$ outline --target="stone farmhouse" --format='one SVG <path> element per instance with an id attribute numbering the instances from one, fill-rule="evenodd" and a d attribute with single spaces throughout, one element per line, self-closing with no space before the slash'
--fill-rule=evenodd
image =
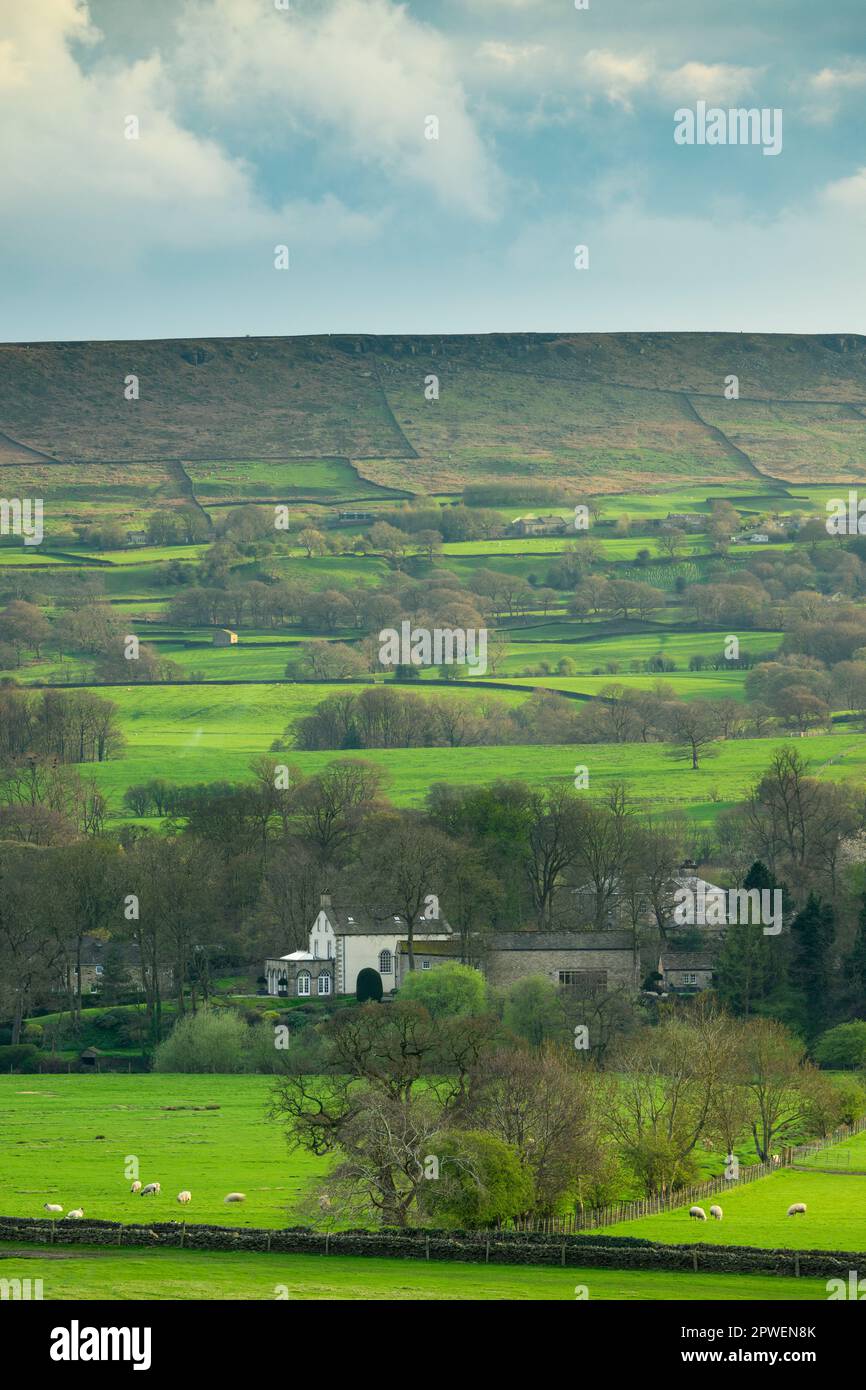
<path id="1" fill-rule="evenodd" d="M 511 524 L 511 530 L 514 535 L 523 537 L 532 536 L 557 535 L 565 532 L 567 523 L 564 518 L 554 514 L 543 516 L 528 516 L 516 518 Z"/>
<path id="2" fill-rule="evenodd" d="M 318 998 L 355 994 L 359 972 L 366 969 L 379 973 L 384 993 L 398 989 L 410 967 L 405 919 L 396 915 L 371 913 L 361 908 L 336 908 L 325 894 L 310 933 L 309 949 L 267 959 L 263 970 L 268 995 Z M 496 932 L 490 940 L 480 965 L 492 984 L 506 986 L 526 976 L 543 974 L 561 987 L 587 995 L 622 988 L 639 990 L 640 961 L 631 932 L 530 931 Z M 431 970 L 461 959 L 460 943 L 445 917 L 418 918 L 412 938 L 416 970 Z"/>
<path id="3" fill-rule="evenodd" d="M 95 936 L 85 936 L 82 940 L 80 954 L 81 976 L 81 995 L 100 995 L 107 980 L 111 980 L 114 985 L 132 991 L 145 992 L 140 955 L 135 945 L 127 943 L 106 942 Z M 74 961 L 67 966 L 61 965 L 53 989 L 53 993 L 64 994 L 76 991 L 78 968 Z M 172 988 L 174 973 L 170 967 L 164 967 L 160 972 L 160 986 L 166 993 Z"/>
<path id="4" fill-rule="evenodd" d="M 680 994 L 689 994 L 712 988 L 714 983 L 715 957 L 711 951 L 680 951 L 675 949 L 664 951 L 659 958 L 658 973 L 661 979 L 661 987 L 665 993 Z"/>
<path id="5" fill-rule="evenodd" d="M 407 958 L 405 918 L 398 915 L 371 912 L 361 907 L 335 908 L 328 893 L 321 896 L 319 911 L 311 928 L 308 951 L 296 951 L 285 956 L 267 958 L 264 971 L 268 994 L 304 997 L 355 994 L 359 972 L 365 969 L 375 970 L 380 976 L 385 993 L 397 987 L 397 952 L 402 945 L 402 957 Z M 418 918 L 413 936 L 417 964 L 424 969 L 422 946 L 448 942 L 453 939 L 452 927 L 443 916 L 432 918 Z"/>

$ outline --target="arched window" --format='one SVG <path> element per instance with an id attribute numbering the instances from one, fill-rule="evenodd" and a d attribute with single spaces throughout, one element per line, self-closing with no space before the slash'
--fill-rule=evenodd
<path id="1" fill-rule="evenodd" d="M 321 996 L 328 996 L 331 992 L 331 976 L 326 971 L 318 976 L 318 994 Z"/>
<path id="2" fill-rule="evenodd" d="M 380 952 L 379 961 L 379 974 L 386 975 L 392 973 L 392 954 L 390 950 L 386 949 Z"/>
<path id="3" fill-rule="evenodd" d="M 307 971 L 303 971 L 298 974 L 297 981 L 297 992 L 298 996 L 309 996 L 311 992 L 311 974 Z"/>

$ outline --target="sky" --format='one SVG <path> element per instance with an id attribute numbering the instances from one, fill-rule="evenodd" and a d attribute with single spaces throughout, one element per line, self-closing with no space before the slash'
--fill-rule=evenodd
<path id="1" fill-rule="evenodd" d="M 0 341 L 325 333 L 430 333 L 652 331 L 866 332 L 866 11 L 862 0 L 590 0 L 582 10 L 569 0 L 0 0 Z M 781 111 L 781 150 L 768 156 L 759 143 L 676 143 L 677 111 L 706 108 Z"/>

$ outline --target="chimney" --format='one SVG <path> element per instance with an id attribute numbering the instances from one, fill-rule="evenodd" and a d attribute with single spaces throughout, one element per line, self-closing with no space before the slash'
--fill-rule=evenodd
<path id="1" fill-rule="evenodd" d="M 328 909 L 332 907 L 332 902 L 330 893 L 326 892 L 320 895 L 320 909 Z"/>

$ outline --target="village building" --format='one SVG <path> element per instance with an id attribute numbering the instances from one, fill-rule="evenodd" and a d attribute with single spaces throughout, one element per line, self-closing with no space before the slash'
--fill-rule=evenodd
<path id="1" fill-rule="evenodd" d="M 699 992 L 713 987 L 715 972 L 714 954 L 709 951 L 690 951 L 666 950 L 659 957 L 658 970 L 664 993 L 683 994 Z"/>
<path id="2" fill-rule="evenodd" d="M 379 975 L 385 995 L 401 987 L 410 968 L 406 922 L 399 914 L 372 914 L 361 908 L 335 908 L 326 894 L 311 930 L 308 949 L 266 959 L 263 973 L 268 995 L 308 998 L 355 994 L 359 972 L 370 969 Z M 526 931 L 496 932 L 488 940 L 481 967 L 491 984 L 507 986 L 529 975 L 544 975 L 560 987 L 586 996 L 618 989 L 639 990 L 640 964 L 632 932 Z M 443 916 L 419 917 L 417 922 L 412 942 L 416 970 L 429 971 L 462 959 L 460 942 Z"/>
<path id="3" fill-rule="evenodd" d="M 220 628 L 215 630 L 212 640 L 213 647 L 226 647 L 237 644 L 238 639 L 237 633 L 229 629 Z"/>
<path id="4" fill-rule="evenodd" d="M 115 989 L 144 993 L 144 981 L 140 953 L 134 943 L 107 942 L 92 936 L 86 936 L 82 939 L 80 951 L 81 995 L 99 995 L 110 981 Z M 77 993 L 78 963 L 72 959 L 67 966 L 61 965 L 52 991 L 57 994 Z M 160 988 L 169 993 L 173 984 L 173 971 L 169 966 L 160 969 Z"/>
<path id="5" fill-rule="evenodd" d="M 566 520 L 560 516 L 551 514 L 546 516 L 537 517 L 533 516 L 518 517 L 511 524 L 511 530 L 514 535 L 525 537 L 563 534 L 566 528 Z"/>
<path id="6" fill-rule="evenodd" d="M 693 532 L 700 532 L 706 530 L 709 523 L 709 518 L 706 514 L 694 513 L 668 513 L 665 521 L 661 523 L 661 529 L 681 529 Z"/>
<path id="7" fill-rule="evenodd" d="M 484 963 L 484 971 L 491 985 L 506 987 L 527 976 L 543 975 L 562 988 L 584 995 L 600 994 L 619 989 L 638 991 L 640 982 L 640 962 L 632 934 L 628 932 L 532 931 L 496 932 L 491 938 Z"/>
<path id="8" fill-rule="evenodd" d="M 133 547 L 144 546 L 147 542 L 147 532 L 144 530 L 130 530 L 126 532 L 126 542 L 128 546 Z"/>
<path id="9" fill-rule="evenodd" d="M 264 973 L 268 994 L 300 997 L 355 994 L 358 976 L 362 970 L 373 970 L 380 976 L 384 993 L 392 992 L 397 986 L 397 948 L 407 940 L 406 919 L 400 915 L 371 912 L 362 907 L 335 908 L 328 893 L 321 896 L 319 911 L 310 932 L 309 949 L 266 959 Z M 450 941 L 453 935 L 450 925 L 443 916 L 420 917 L 414 927 L 426 944 Z"/>

